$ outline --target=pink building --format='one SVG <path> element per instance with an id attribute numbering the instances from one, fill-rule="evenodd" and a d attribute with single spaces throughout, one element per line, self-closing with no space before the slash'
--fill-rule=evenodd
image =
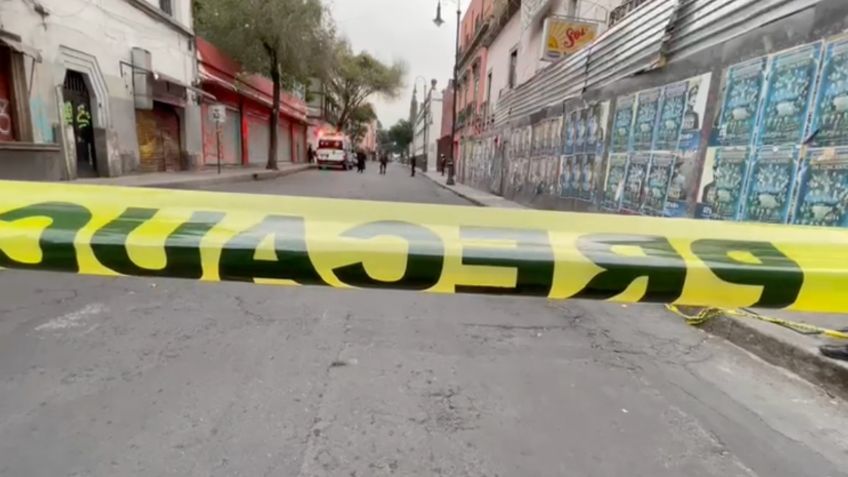
<path id="1" fill-rule="evenodd" d="M 377 120 L 374 120 L 368 124 L 366 132 L 363 138 L 359 142 L 358 146 L 364 150 L 367 154 L 372 155 L 376 153 L 378 144 L 377 137 L 378 124 Z"/>

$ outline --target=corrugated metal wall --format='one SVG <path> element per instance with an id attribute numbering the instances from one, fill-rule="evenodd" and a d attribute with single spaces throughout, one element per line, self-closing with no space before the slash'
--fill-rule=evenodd
<path id="1" fill-rule="evenodd" d="M 505 94 L 494 114 L 496 129 L 521 119 L 546 107 L 580 95 L 587 89 L 598 88 L 625 77 L 661 66 L 669 61 L 676 61 L 700 51 L 723 43 L 746 32 L 817 4 L 821 0 L 655 0 L 640 7 L 593 42 L 589 47 L 542 70 L 521 86 Z"/>
<path id="2" fill-rule="evenodd" d="M 702 50 L 721 44 L 746 32 L 816 5 L 820 0 L 683 0 L 674 24 L 668 48 L 669 60 L 678 60 Z"/>

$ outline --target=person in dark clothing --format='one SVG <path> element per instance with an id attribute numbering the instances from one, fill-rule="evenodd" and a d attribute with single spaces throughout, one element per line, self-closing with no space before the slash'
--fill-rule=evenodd
<path id="1" fill-rule="evenodd" d="M 356 153 L 357 163 L 357 173 L 364 173 L 365 170 L 367 157 L 363 150 L 359 149 Z"/>
<path id="2" fill-rule="evenodd" d="M 415 177 L 416 159 L 414 156 L 410 158 L 411 172 L 411 177 Z"/>
<path id="3" fill-rule="evenodd" d="M 386 173 L 388 158 L 386 153 L 382 153 L 379 158 L 380 166 L 379 172 L 381 175 L 385 175 Z"/>
<path id="4" fill-rule="evenodd" d="M 308 163 L 314 163 L 316 154 L 311 144 L 308 145 L 307 153 Z"/>
<path id="5" fill-rule="evenodd" d="M 447 162 L 446 158 L 444 154 L 441 154 L 439 159 L 440 163 L 440 167 L 441 175 L 444 176 Z"/>

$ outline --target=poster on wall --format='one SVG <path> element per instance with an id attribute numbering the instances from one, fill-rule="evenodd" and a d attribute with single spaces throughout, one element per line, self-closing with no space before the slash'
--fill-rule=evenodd
<path id="1" fill-rule="evenodd" d="M 666 208 L 665 203 L 670 187 L 670 182 L 675 163 L 675 158 L 674 154 L 665 152 L 659 152 L 653 154 L 645 188 L 645 196 L 642 211 L 650 215 L 663 215 Z"/>
<path id="2" fill-rule="evenodd" d="M 635 103 L 635 95 L 629 95 L 617 98 L 615 108 L 614 120 L 611 135 L 610 152 L 615 153 L 628 152 L 630 145 L 630 139 L 633 122 L 633 111 Z"/>
<path id="3" fill-rule="evenodd" d="M 544 188 L 542 174 L 542 169 L 543 159 L 539 157 L 530 160 L 529 165 L 527 181 L 528 189 L 532 196 L 536 196 L 542 194 Z"/>
<path id="4" fill-rule="evenodd" d="M 576 168 L 576 157 L 573 155 L 563 156 L 561 169 L 560 182 L 560 196 L 563 198 L 571 198 L 576 196 L 576 190 L 574 187 L 575 181 L 575 177 L 577 173 Z"/>
<path id="5" fill-rule="evenodd" d="M 822 48 L 822 44 L 818 42 L 775 55 L 772 60 L 768 76 L 767 89 L 758 135 L 758 145 L 794 145 L 802 143 L 813 96 Z"/>
<path id="6" fill-rule="evenodd" d="M 512 194 L 517 196 L 522 194 L 526 191 L 527 172 L 527 168 L 529 165 L 529 160 L 525 157 L 519 157 L 512 161 L 513 167 L 510 174 L 511 180 L 510 182 Z"/>
<path id="7" fill-rule="evenodd" d="M 717 148 L 711 150 L 712 154 L 713 181 L 705 186 L 703 190 L 703 201 L 708 207 L 701 218 L 707 218 L 727 220 L 735 220 L 738 216 L 745 182 L 749 152 L 748 148 Z"/>
<path id="8" fill-rule="evenodd" d="M 688 213 L 688 202 L 689 192 L 694 185 L 694 181 L 696 177 L 697 155 L 697 149 L 693 151 L 681 151 L 674 154 L 671 173 L 663 211 L 663 215 L 667 217 L 685 217 Z"/>
<path id="9" fill-rule="evenodd" d="M 751 164 L 751 171 L 744 203 L 743 220 L 773 223 L 787 223 L 790 207 L 790 202 L 798 166 L 798 149 L 792 146 L 781 148 L 771 147 L 759 149 L 756 154 Z"/>
<path id="10" fill-rule="evenodd" d="M 660 88 L 656 88 L 640 92 L 638 95 L 635 120 L 633 127 L 632 138 L 632 151 L 648 151 L 653 149 L 653 141 L 657 120 L 657 115 L 659 110 Z"/>
<path id="11" fill-rule="evenodd" d="M 594 202 L 598 175 L 598 170 L 599 166 L 596 154 L 588 152 L 582 156 L 582 163 L 580 163 L 581 173 L 578 195 L 578 198 L 584 201 Z"/>
<path id="12" fill-rule="evenodd" d="M 752 141 L 757 119 L 764 79 L 767 58 L 763 57 L 729 67 L 725 75 L 724 96 L 718 126 L 714 132 L 716 136 L 713 144 L 721 146 L 748 146 Z"/>
<path id="13" fill-rule="evenodd" d="M 810 143 L 811 147 L 829 147 L 848 146 L 848 38 L 826 44 L 823 70 L 820 80 L 811 130 L 812 138 Z"/>
<path id="14" fill-rule="evenodd" d="M 808 149 L 802 173 L 796 211 L 794 215 L 794 223 L 804 225 L 848 227 L 848 148 Z"/>
<path id="15" fill-rule="evenodd" d="M 575 127 L 576 123 L 576 112 L 570 112 L 565 117 L 564 143 L 563 152 L 564 154 L 569 155 L 574 154 L 574 149 L 576 137 L 576 131 Z"/>
<path id="16" fill-rule="evenodd" d="M 675 151 L 675 158 L 663 215 L 667 217 L 686 217 L 689 212 L 689 194 L 695 190 L 700 170 L 698 168 L 701 145 L 703 118 L 706 110 L 711 74 L 707 74 L 687 80 L 685 107 L 679 139 Z M 711 176 L 712 172 L 711 167 L 704 167 L 705 172 Z"/>
<path id="17" fill-rule="evenodd" d="M 607 164 L 607 168 L 605 176 L 604 191 L 601 204 L 602 208 L 613 211 L 619 210 L 624 190 L 628 166 L 628 154 L 610 154 Z"/>
<path id="18" fill-rule="evenodd" d="M 562 144 L 563 136 L 562 132 L 563 122 L 563 116 L 557 116 L 552 122 L 552 133 L 554 136 L 554 140 L 552 149 L 551 154 L 558 156 L 562 148 Z"/>
<path id="19" fill-rule="evenodd" d="M 621 208 L 627 210 L 637 212 L 641 209 L 646 181 L 650 166 L 651 154 L 646 152 L 638 152 L 630 155 L 624 190 L 622 196 Z"/>
<path id="20" fill-rule="evenodd" d="M 588 112 L 586 109 L 582 109 L 576 112 L 576 121 L 575 153 L 577 154 L 585 152 L 588 128 L 587 125 L 588 117 Z"/>
<path id="21" fill-rule="evenodd" d="M 656 130 L 656 137 L 654 149 L 663 151 L 667 151 L 676 149 L 679 139 L 683 121 L 684 112 L 687 105 L 687 95 L 689 84 L 688 80 L 663 87 L 662 99 L 662 103 Z"/>
<path id="22" fill-rule="evenodd" d="M 552 195 L 559 195 L 561 167 L 561 156 L 556 155 L 550 158 L 546 175 L 549 185 L 548 193 Z"/>
<path id="23" fill-rule="evenodd" d="M 591 152 L 598 155 L 603 155 L 605 127 L 607 120 L 609 102 L 594 104 L 589 110 L 588 128 L 585 148 L 587 152 Z"/>

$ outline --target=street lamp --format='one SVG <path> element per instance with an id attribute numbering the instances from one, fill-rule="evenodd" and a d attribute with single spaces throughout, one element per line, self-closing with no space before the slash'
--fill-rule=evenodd
<path id="1" fill-rule="evenodd" d="M 456 13 L 457 18 L 455 52 L 453 74 L 453 104 L 450 147 L 450 151 L 448 159 L 448 176 L 446 185 L 455 185 L 455 170 L 454 143 L 456 134 L 457 120 L 457 93 L 458 85 L 457 80 L 458 72 L 459 50 L 461 15 L 461 0 L 446 0 L 455 2 L 457 8 Z M 441 0 L 438 0 L 436 16 L 434 22 L 438 28 L 444 23 L 441 13 Z"/>

